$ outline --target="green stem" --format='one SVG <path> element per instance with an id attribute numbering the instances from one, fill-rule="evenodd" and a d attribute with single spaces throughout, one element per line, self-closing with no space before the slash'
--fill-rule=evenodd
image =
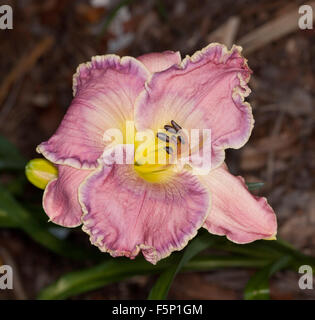
<path id="1" fill-rule="evenodd" d="M 192 240 L 190 242 L 184 250 L 180 254 L 176 262 L 170 267 L 165 269 L 160 276 L 151 290 L 148 299 L 151 300 L 157 300 L 166 299 L 168 292 L 175 277 L 180 270 L 195 256 L 207 248 L 211 246 L 215 243 L 215 238 L 209 239 L 209 234 L 206 232 L 199 232 L 199 235 Z"/>

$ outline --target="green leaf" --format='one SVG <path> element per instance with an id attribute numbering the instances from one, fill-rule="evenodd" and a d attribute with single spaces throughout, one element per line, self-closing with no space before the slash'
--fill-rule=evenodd
<path id="1" fill-rule="evenodd" d="M 2 204 L 0 203 L 0 228 L 16 228 L 18 226 L 16 222 L 8 217 L 8 212 L 2 209 Z M 1 194 L 0 196 L 0 200 L 1 202 Z"/>
<path id="2" fill-rule="evenodd" d="M 159 263 L 155 266 L 147 262 L 142 258 L 134 260 L 128 260 L 125 258 L 112 258 L 96 266 L 64 275 L 55 282 L 42 290 L 38 295 L 38 299 L 45 300 L 64 299 L 69 297 L 75 295 L 99 288 L 111 283 L 120 281 L 132 276 L 140 274 L 148 274 L 157 272 L 164 268 L 166 263 Z"/>
<path id="3" fill-rule="evenodd" d="M 17 227 L 23 226 L 23 225 L 28 219 L 28 215 L 25 211 L 20 208 L 18 204 L 8 191 L 2 186 L 0 184 L 0 217 L 1 225 L 7 225 Z"/>
<path id="4" fill-rule="evenodd" d="M 134 260 L 129 260 L 125 258 L 114 258 L 93 267 L 69 273 L 60 277 L 57 281 L 42 290 L 38 295 L 38 299 L 50 300 L 59 299 L 64 299 L 82 293 L 100 288 L 111 283 L 121 281 L 129 277 L 137 275 L 155 274 L 161 272 L 167 268 L 170 268 L 178 258 L 178 253 L 174 253 L 169 257 L 161 261 L 157 265 L 153 265 L 141 258 Z M 207 256 L 200 257 L 196 256 L 189 261 L 183 268 L 184 271 L 207 271 L 213 269 L 218 269 L 232 267 L 255 267 L 253 268 L 263 267 L 270 263 L 270 260 L 265 260 L 245 257 L 213 256 L 209 257 Z"/>
<path id="5" fill-rule="evenodd" d="M 0 135 L 0 170 L 24 170 L 24 168 L 26 161 L 22 155 L 21 155 L 16 147 L 4 137 Z"/>
<path id="6" fill-rule="evenodd" d="M 276 259 L 283 256 L 283 251 L 273 246 L 272 243 L 277 241 L 276 240 L 270 241 L 262 240 L 258 240 L 254 242 L 247 244 L 237 244 L 230 241 L 225 238 L 220 237 L 223 239 L 221 241 L 214 244 L 214 248 L 226 251 L 232 253 L 240 254 L 260 258 L 267 258 Z"/>
<path id="7" fill-rule="evenodd" d="M 60 239 L 53 235 L 48 229 L 43 227 L 41 223 L 39 222 L 26 210 L 12 197 L 10 193 L 5 190 L 1 185 L 0 187 L 0 227 L 12 227 L 19 228 L 26 232 L 32 239 L 49 249 L 60 255 L 75 259 L 98 258 L 102 255 L 97 252 L 97 255 L 92 249 L 85 249 L 76 246 L 70 243 Z"/>
<path id="8" fill-rule="evenodd" d="M 298 270 L 300 265 L 305 264 L 311 265 L 315 271 L 315 257 L 309 256 L 306 255 L 294 248 L 293 246 L 279 238 L 272 241 L 260 240 L 247 244 L 240 245 L 232 242 L 220 236 L 221 241 L 216 241 L 213 247 L 216 249 L 222 250 L 231 253 L 244 255 L 246 256 L 276 260 L 284 256 L 291 256 L 292 258 L 290 269 Z"/>
<path id="9" fill-rule="evenodd" d="M 27 182 L 27 180 L 22 171 L 20 171 L 11 179 L 7 179 L 9 180 L 5 182 L 1 181 L 2 183 L 2 185 L 4 185 L 7 191 L 14 195 L 14 196 L 23 197 L 25 193 L 25 186 Z"/>
<path id="10" fill-rule="evenodd" d="M 174 279 L 176 275 L 189 260 L 199 253 L 213 244 L 214 240 L 215 239 L 211 238 L 208 232 L 206 232 L 200 235 L 199 235 L 192 240 L 187 246 L 183 252 L 179 257 L 174 265 L 164 271 L 160 276 L 151 290 L 148 299 L 151 300 L 155 300 L 166 299 L 169 290 Z"/>
<path id="11" fill-rule="evenodd" d="M 267 265 L 272 261 L 269 259 L 264 259 L 251 257 L 237 256 L 198 256 L 193 258 L 183 267 L 182 271 L 206 271 L 227 268 L 260 268 Z"/>
<path id="12" fill-rule="evenodd" d="M 261 189 L 259 188 L 263 187 L 264 183 L 262 182 L 257 182 L 251 183 L 247 182 L 246 184 L 249 190 L 251 191 Z"/>
<path id="13" fill-rule="evenodd" d="M 272 249 L 277 250 L 283 254 L 281 255 L 288 255 L 292 257 L 292 261 L 291 265 L 292 269 L 297 270 L 298 270 L 300 265 L 305 264 L 311 265 L 314 270 L 315 270 L 315 257 L 306 255 L 296 249 L 290 244 L 283 240 L 279 238 L 278 237 L 277 241 L 268 241 L 271 250 Z"/>
<path id="14" fill-rule="evenodd" d="M 244 300 L 263 300 L 270 299 L 269 278 L 275 273 L 285 268 L 291 263 L 292 257 L 290 256 L 283 256 L 274 262 L 263 268 L 254 274 L 248 282 L 245 289 L 244 296 Z"/>

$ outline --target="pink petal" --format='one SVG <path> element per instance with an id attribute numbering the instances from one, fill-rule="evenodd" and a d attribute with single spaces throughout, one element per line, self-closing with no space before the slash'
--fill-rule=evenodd
<path id="1" fill-rule="evenodd" d="M 107 129 L 116 128 L 123 130 L 126 120 L 133 120 L 134 102 L 142 89 L 149 73 L 143 65 L 136 59 L 129 57 L 120 58 L 116 55 L 94 56 L 91 62 L 80 65 L 73 79 L 73 88 L 75 96 L 69 109 L 62 122 L 54 135 L 46 142 L 41 143 L 38 148 L 38 152 L 42 153 L 46 158 L 55 163 L 60 164 L 66 164 L 78 168 L 95 168 L 97 165 L 97 160 L 104 151 L 105 143 L 103 139 L 104 133 Z"/>
<path id="2" fill-rule="evenodd" d="M 90 170 L 79 170 L 68 166 L 58 165 L 58 178 L 51 181 L 46 187 L 43 198 L 43 208 L 51 221 L 59 225 L 67 227 L 75 227 L 80 225 L 81 223 L 82 210 L 78 200 L 78 190 L 79 186 L 82 182 L 91 172 Z"/>
<path id="3" fill-rule="evenodd" d="M 200 177 L 203 182 L 208 188 L 211 193 L 212 207 L 204 225 L 205 228 L 211 233 L 219 235 L 226 235 L 229 240 L 238 243 L 248 243 L 260 239 L 274 238 L 277 232 L 277 222 L 275 213 L 264 198 L 254 196 L 248 190 L 243 178 L 234 176 L 230 174 L 225 164 L 214 170 L 206 177 Z"/>
<path id="4" fill-rule="evenodd" d="M 165 51 L 161 53 L 151 53 L 140 56 L 137 59 L 142 62 L 151 73 L 159 72 L 167 69 L 173 65 L 176 64 L 180 64 L 181 62 L 181 57 L 179 52 L 167 51 Z"/>
<path id="5" fill-rule="evenodd" d="M 113 167 L 102 168 L 87 179 L 80 189 L 80 201 L 83 206 L 84 215 L 82 220 L 84 225 L 82 229 L 90 235 L 90 241 L 103 251 L 108 252 L 113 256 L 125 256 L 133 258 L 142 250 L 143 254 L 148 261 L 154 264 L 161 259 L 167 256 L 174 250 L 180 250 L 186 245 L 188 241 L 196 235 L 197 231 L 203 224 L 208 213 L 208 206 L 209 196 L 207 191 L 199 182 L 197 178 L 186 172 L 174 175 L 167 183 L 156 184 L 147 182 L 136 175 L 132 165 L 114 165 Z"/>
<path id="6" fill-rule="evenodd" d="M 161 129 L 165 124 L 169 124 L 171 120 L 175 120 L 183 129 L 211 129 L 212 141 L 212 168 L 216 167 L 224 161 L 224 148 L 239 148 L 245 144 L 249 137 L 253 126 L 253 119 L 251 109 L 248 103 L 244 102 L 244 98 L 251 92 L 247 85 L 251 72 L 247 65 L 246 61 L 241 55 L 241 47 L 234 46 L 229 52 L 224 45 L 212 44 L 190 57 L 185 58 L 180 65 L 174 65 L 165 71 L 154 73 L 136 103 L 135 112 L 136 130 L 145 130 L 146 128 Z"/>

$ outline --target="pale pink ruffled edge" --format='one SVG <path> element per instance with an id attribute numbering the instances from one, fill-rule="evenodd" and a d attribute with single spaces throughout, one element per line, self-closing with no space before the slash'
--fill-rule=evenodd
<path id="1" fill-rule="evenodd" d="M 81 208 L 83 213 L 81 217 L 82 226 L 82 230 L 88 234 L 91 243 L 99 248 L 100 251 L 108 253 L 113 257 L 120 257 L 125 256 L 131 259 L 133 259 L 139 254 L 141 250 L 147 250 L 150 252 L 146 256 L 146 260 L 155 265 L 159 261 L 171 255 L 175 251 L 180 251 L 187 246 L 188 242 L 194 238 L 197 234 L 199 229 L 203 227 L 206 220 L 211 210 L 211 194 L 207 188 L 204 189 L 208 194 L 209 203 L 208 208 L 203 219 L 197 227 L 192 233 L 186 235 L 183 239 L 181 245 L 175 247 L 170 245 L 164 252 L 158 253 L 156 249 L 152 246 L 148 246 L 144 244 L 139 244 L 133 252 L 125 251 L 110 250 L 104 245 L 96 239 L 92 232 L 86 224 L 88 224 L 88 221 L 83 221 L 84 217 L 88 214 L 88 210 L 84 204 L 84 196 L 82 190 L 84 186 L 88 179 L 95 175 L 99 174 L 104 168 L 100 166 L 90 174 L 90 175 L 86 177 L 80 185 L 78 191 L 78 197 Z M 110 171 L 110 167 L 109 167 L 108 174 Z"/>
<path id="2" fill-rule="evenodd" d="M 43 208 L 47 216 L 47 211 L 45 203 L 45 199 L 48 193 L 51 192 L 50 189 L 51 185 L 59 179 L 57 177 L 49 182 L 45 188 L 44 193 L 43 191 L 42 204 Z M 79 220 L 78 218 L 78 222 L 72 225 L 66 225 L 66 226 L 55 221 L 53 217 L 53 219 L 49 218 L 48 221 L 49 222 L 53 222 L 53 223 L 63 227 L 71 228 L 75 228 L 81 225 L 82 223 L 81 219 L 82 215 L 81 216 Z M 81 205 L 80 206 L 81 208 Z"/>
<path id="3" fill-rule="evenodd" d="M 129 56 L 119 57 L 118 55 L 110 54 L 107 55 L 97 56 L 92 57 L 91 61 L 84 63 L 80 64 L 77 68 L 76 72 L 73 76 L 73 93 L 74 97 L 77 92 L 81 78 L 83 74 L 89 75 L 89 70 L 94 69 L 102 69 L 106 70 L 106 65 L 108 68 L 114 66 L 119 65 L 123 67 L 129 64 L 137 71 L 134 73 L 139 73 L 144 79 L 148 79 L 150 75 L 149 70 L 139 61 L 135 58 Z M 80 160 L 75 157 L 65 158 L 59 157 L 53 152 L 47 151 L 45 147 L 45 142 L 43 142 L 37 146 L 36 151 L 41 154 L 47 159 L 56 164 L 63 165 L 68 165 L 75 168 L 87 170 L 92 169 L 96 169 L 98 165 L 95 163 L 90 163 L 86 161 L 81 162 Z M 86 76 L 85 81 L 88 80 Z"/>
<path id="4" fill-rule="evenodd" d="M 210 169 L 214 169 L 220 166 L 223 162 L 225 158 L 225 149 L 231 148 L 238 149 L 245 145 L 250 138 L 254 125 L 254 120 L 251 105 L 244 100 L 250 93 L 251 91 L 247 84 L 249 82 L 251 73 L 252 72 L 247 63 L 248 60 L 242 56 L 241 52 L 243 50 L 241 46 L 233 45 L 229 51 L 224 44 L 216 43 L 212 43 L 200 50 L 195 52 L 192 56 L 187 55 L 180 64 L 174 65 L 159 73 L 168 72 L 172 69 L 179 70 L 184 70 L 188 68 L 189 63 L 197 63 L 202 59 L 204 55 L 211 54 L 211 49 L 218 47 L 222 50 L 219 63 L 226 63 L 231 56 L 236 53 L 243 61 L 244 65 L 244 70 L 249 74 L 245 79 L 240 71 L 237 75 L 240 84 L 234 88 L 232 98 L 238 108 L 243 109 L 247 111 L 247 124 L 245 134 L 237 139 L 235 143 L 223 145 L 216 149 L 220 153 L 216 156 L 221 159 Z M 151 74 L 145 84 L 145 88 L 139 95 L 135 103 L 135 124 L 137 128 L 137 110 L 141 104 L 145 102 L 149 97 L 151 91 L 155 80 L 154 75 L 158 73 Z"/>

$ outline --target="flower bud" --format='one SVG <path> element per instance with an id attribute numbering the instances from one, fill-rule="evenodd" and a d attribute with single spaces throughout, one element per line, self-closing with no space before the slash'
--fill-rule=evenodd
<path id="1" fill-rule="evenodd" d="M 28 180 L 35 186 L 41 189 L 45 189 L 45 188 L 50 181 L 58 177 L 58 170 L 56 166 L 49 161 L 45 159 L 41 158 L 35 158 L 37 159 L 33 159 L 28 162 L 25 168 L 25 173 Z"/>

